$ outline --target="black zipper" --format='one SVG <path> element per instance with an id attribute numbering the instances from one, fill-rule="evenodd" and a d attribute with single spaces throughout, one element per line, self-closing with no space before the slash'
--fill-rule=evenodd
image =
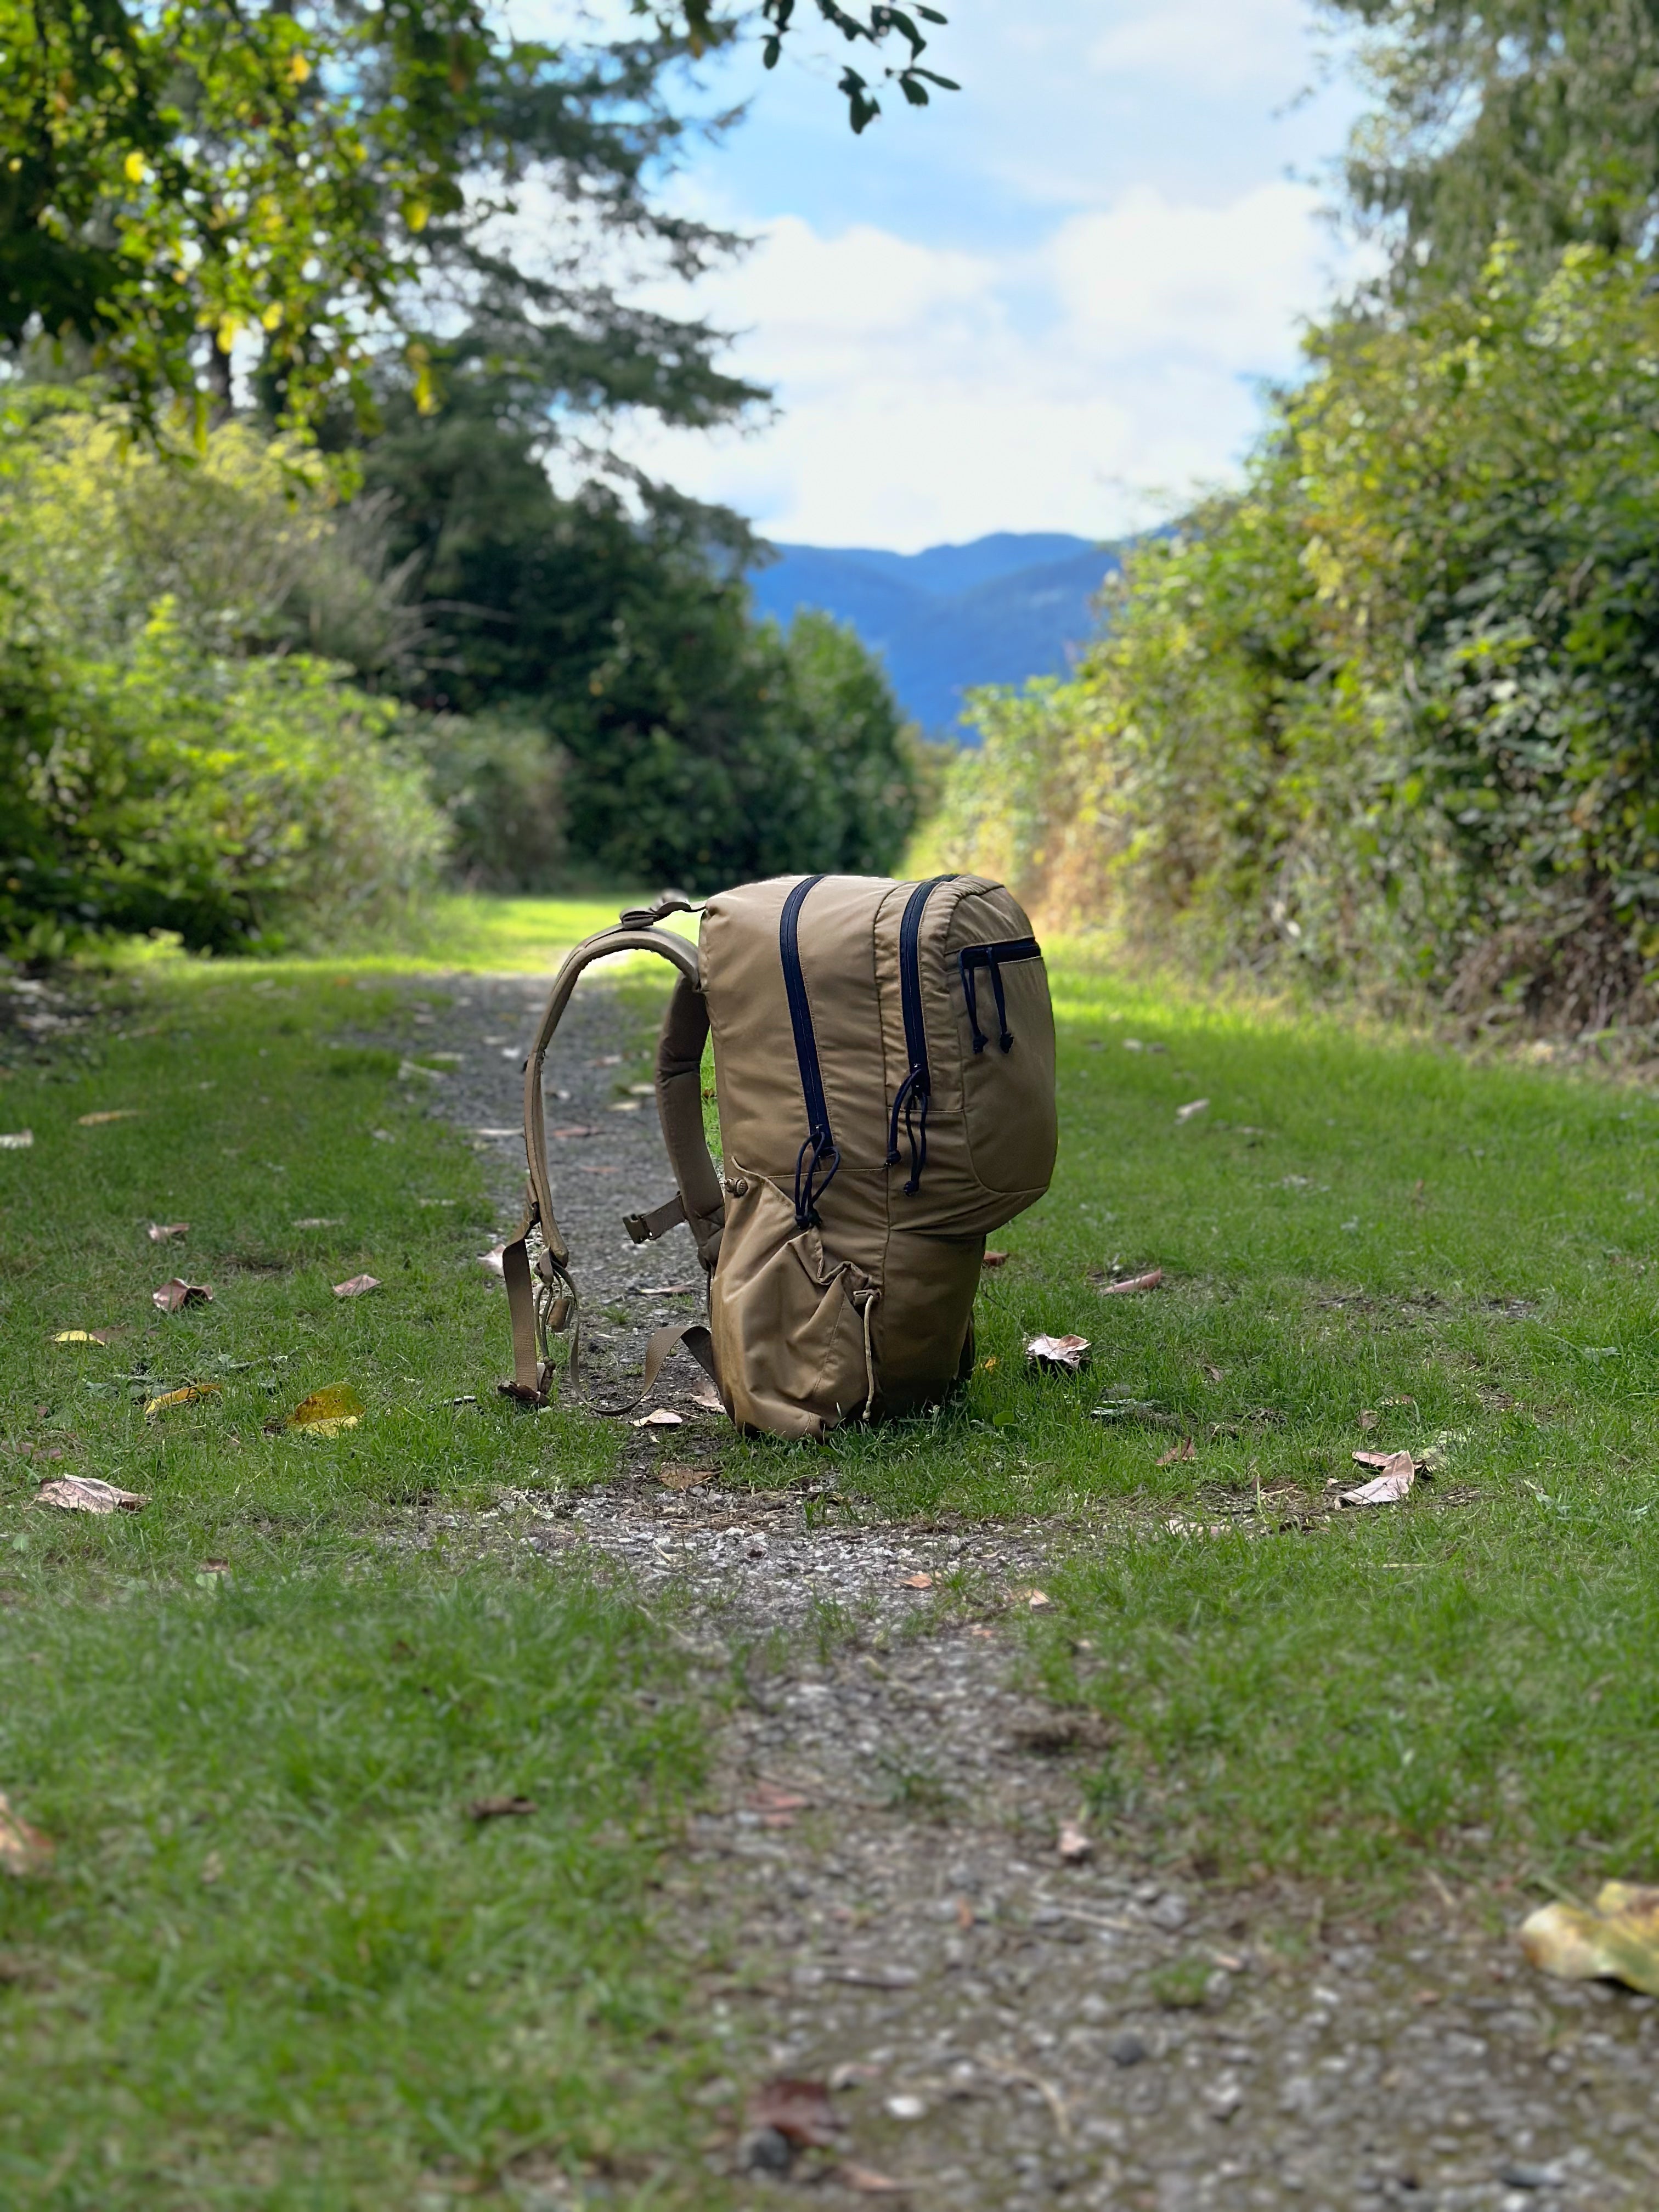
<path id="1" fill-rule="evenodd" d="M 887 1164 L 898 1164 L 898 1124 L 903 1110 L 910 1155 L 910 1176 L 903 1187 L 907 1195 L 916 1193 L 927 1158 L 926 1124 L 931 1084 L 920 975 L 919 937 L 927 903 L 935 888 L 954 878 L 947 873 L 919 884 L 908 898 L 902 918 L 899 944 L 901 998 L 908 1068 L 895 1097 L 891 1111 Z M 916 1106 L 920 1101 L 920 1129 L 916 1125 Z"/>
<path id="2" fill-rule="evenodd" d="M 1041 946 L 1034 937 L 964 947 L 957 957 L 972 1033 L 973 1049 L 976 1054 L 981 1052 L 988 1040 L 980 1027 L 974 969 L 982 966 L 988 969 L 997 1009 L 1000 1048 L 1005 1054 L 1011 1050 L 1014 1040 L 1008 1028 L 1000 964 L 1005 962 L 1041 957 Z"/>
<path id="3" fill-rule="evenodd" d="M 799 914 L 806 896 L 823 878 L 822 874 L 803 878 L 787 895 L 781 915 L 780 951 L 809 1133 L 797 1156 L 794 1201 L 798 1227 L 817 1226 L 819 1221 L 815 1206 L 841 1164 L 831 1134 L 819 1059 L 799 950 Z M 821 1184 L 817 1182 L 817 1171 L 827 1160 L 830 1167 Z"/>

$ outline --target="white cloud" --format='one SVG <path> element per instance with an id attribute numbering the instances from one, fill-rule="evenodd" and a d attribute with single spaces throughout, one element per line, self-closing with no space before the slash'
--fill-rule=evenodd
<path id="1" fill-rule="evenodd" d="M 868 223 L 826 238 L 794 216 L 773 221 L 748 262 L 704 283 L 696 303 L 712 319 L 744 331 L 733 365 L 776 388 L 781 414 L 757 434 L 689 437 L 641 433 L 630 447 L 638 460 L 702 495 L 733 503 L 775 536 L 820 543 L 874 543 L 904 549 L 1009 527 L 1115 535 L 1233 466 L 1260 414 L 1252 380 L 1294 371 L 1298 323 L 1328 296 L 1333 251 L 1310 188 L 1275 180 L 1218 205 L 1178 204 L 1144 185 L 1060 222 L 1034 248 L 988 254 L 921 245 Z"/>
<path id="2" fill-rule="evenodd" d="M 1236 93 L 1244 88 L 1269 88 L 1282 98 L 1299 88 L 1290 74 L 1299 64 L 1305 70 L 1309 59 L 1299 37 L 1308 12 L 1303 0 L 1228 0 L 1219 7 L 1212 0 L 1152 0 L 1152 4 L 1126 9 L 1087 47 L 1086 60 L 1091 70 L 1105 77 L 1144 74 L 1162 77 L 1192 92 Z"/>

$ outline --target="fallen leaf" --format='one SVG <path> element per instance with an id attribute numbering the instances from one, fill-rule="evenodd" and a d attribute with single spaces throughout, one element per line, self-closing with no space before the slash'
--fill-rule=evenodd
<path id="1" fill-rule="evenodd" d="M 304 1217 L 295 1218 L 291 1224 L 297 1229 L 318 1229 L 329 1226 L 344 1225 L 344 1217 Z M 429 1202 L 423 1200 L 420 1202 L 425 1204 Z"/>
<path id="2" fill-rule="evenodd" d="M 1192 1437 L 1187 1437 L 1180 1445 L 1173 1447 L 1158 1460 L 1156 1463 L 1160 1468 L 1195 1459 L 1195 1449 Z"/>
<path id="3" fill-rule="evenodd" d="M 166 1224 L 149 1224 L 146 1231 L 149 1241 L 156 1244 L 161 1244 L 187 1235 L 190 1224 L 184 1222 Z"/>
<path id="4" fill-rule="evenodd" d="M 988 1249 L 983 1253 L 981 1264 L 983 1267 L 994 1269 L 1001 1267 L 1006 1263 L 1010 1256 L 1007 1251 Z"/>
<path id="5" fill-rule="evenodd" d="M 1202 1369 L 1206 1379 L 1213 1385 L 1219 1385 L 1224 1378 L 1224 1370 L 1218 1366 L 1206 1362 Z"/>
<path id="6" fill-rule="evenodd" d="M 958 1929 L 964 1932 L 972 1929 L 976 1923 L 976 1915 L 973 1905 L 967 1897 L 959 1895 L 956 1900 L 956 1920 Z"/>
<path id="7" fill-rule="evenodd" d="M 745 2124 L 750 2130 L 771 2129 L 799 2148 L 831 2146 L 841 2130 L 824 2082 L 780 2076 L 760 2085 L 751 2094 L 746 2105 Z"/>
<path id="8" fill-rule="evenodd" d="M 480 1824 L 493 1819 L 503 1817 L 523 1817 L 533 1814 L 537 1809 L 536 1802 L 527 1796 L 514 1795 L 502 1795 L 481 1797 L 470 1802 L 466 1808 L 468 1817 Z"/>
<path id="9" fill-rule="evenodd" d="M 398 1139 L 392 1132 L 375 1127 L 369 1133 L 374 1140 L 396 1144 Z M 517 1132 L 507 1133 L 515 1134 Z"/>
<path id="10" fill-rule="evenodd" d="M 597 1067 L 605 1067 L 622 1065 L 623 1055 L 619 1054 L 609 1054 L 598 1058 L 589 1064 Z"/>
<path id="11" fill-rule="evenodd" d="M 147 1495 L 134 1493 L 95 1478 L 68 1475 L 44 1483 L 33 1503 L 36 1505 L 47 1504 L 64 1510 L 108 1516 L 118 1510 L 137 1511 L 149 1502 Z"/>
<path id="12" fill-rule="evenodd" d="M 204 1575 L 216 1576 L 228 1573 L 230 1570 L 229 1561 L 221 1559 L 210 1559 L 202 1562 L 199 1572 Z"/>
<path id="13" fill-rule="evenodd" d="M 1050 1602 L 1047 1594 L 1039 1589 L 1030 1586 L 1023 1586 L 1012 1589 L 1009 1593 L 1011 1601 L 1024 1603 L 1033 1608 L 1045 1607 Z"/>
<path id="14" fill-rule="evenodd" d="M 1370 1431 L 1380 1425 L 1381 1416 L 1375 1411 L 1368 1409 L 1361 1409 L 1358 1418 L 1358 1424 L 1362 1431 Z"/>
<path id="15" fill-rule="evenodd" d="M 1063 1863 L 1074 1864 L 1082 1863 L 1092 1856 L 1094 1844 L 1079 1822 L 1069 1820 L 1061 1822 L 1056 1845 L 1058 1855 Z"/>
<path id="16" fill-rule="evenodd" d="M 1554 1903 L 1533 1912 L 1519 1929 L 1519 1939 L 1528 1961 L 1540 1971 L 1564 1979 L 1611 1978 L 1648 1995 L 1659 1995 L 1659 1887 L 1610 1881 L 1601 1887 L 1594 1911 Z"/>
<path id="17" fill-rule="evenodd" d="M 1207 1109 L 1210 1103 L 1207 1097 L 1201 1097 L 1177 1107 L 1175 1117 L 1178 1123 L 1183 1123 Z"/>
<path id="18" fill-rule="evenodd" d="M 410 1080 L 419 1078 L 434 1082 L 441 1082 L 447 1079 L 446 1072 L 425 1066 L 417 1062 L 405 1059 L 399 1065 L 398 1075 L 398 1080 Z"/>
<path id="19" fill-rule="evenodd" d="M 658 1480 L 663 1486 L 678 1492 L 683 1492 L 707 1485 L 712 1480 L 712 1470 L 696 1468 L 681 1463 L 668 1462 L 660 1466 L 658 1470 Z"/>
<path id="20" fill-rule="evenodd" d="M 839 2163 L 831 2168 L 826 2179 L 854 2193 L 872 2195 L 893 2195 L 910 2193 L 916 2185 L 888 2176 L 876 2170 L 850 2163 Z"/>
<path id="21" fill-rule="evenodd" d="M 9 1133 L 0 1133 L 0 1149 L 23 1149 L 32 1147 L 33 1141 L 32 1128 Z"/>
<path id="22" fill-rule="evenodd" d="M 142 1109 L 113 1109 L 91 1112 L 77 1117 L 77 1125 L 83 1127 L 99 1126 L 136 1117 Z"/>
<path id="23" fill-rule="evenodd" d="M 1404 1451 L 1389 1455 L 1353 1453 L 1352 1457 L 1363 1465 L 1381 1465 L 1382 1471 L 1372 1480 L 1339 1494 L 1339 1505 L 1362 1506 L 1400 1502 L 1413 1487 L 1417 1469 L 1412 1454 Z"/>
<path id="24" fill-rule="evenodd" d="M 932 1589 L 934 1579 L 930 1573 L 919 1571 L 903 1577 L 903 1586 L 919 1589 Z"/>
<path id="25" fill-rule="evenodd" d="M 213 1886 L 223 1879 L 225 1869 L 223 1859 L 219 1851 L 213 1850 L 207 1854 L 201 1866 L 199 1880 L 204 1886 Z"/>
<path id="26" fill-rule="evenodd" d="M 113 1329 L 88 1331 L 77 1328 L 60 1331 L 54 1334 L 51 1340 L 57 1343 L 94 1343 L 104 1346 L 110 1344 L 123 1331 Z"/>
<path id="27" fill-rule="evenodd" d="M 333 1295 L 339 1298 L 356 1297 L 382 1286 L 380 1279 L 362 1273 L 333 1286 Z"/>
<path id="28" fill-rule="evenodd" d="M 0 1791 L 0 1868 L 13 1876 L 23 1877 L 47 1871 L 54 1855 L 55 1846 L 52 1839 L 14 1813 L 5 1794 Z"/>
<path id="29" fill-rule="evenodd" d="M 153 1418 L 163 1411 L 220 1394 L 221 1386 L 210 1383 L 201 1385 L 186 1385 L 149 1399 L 144 1405 L 144 1414 L 147 1419 Z"/>
<path id="30" fill-rule="evenodd" d="M 1090 1349 L 1090 1340 L 1079 1335 L 1052 1336 L 1040 1334 L 1028 1340 L 1025 1348 L 1027 1358 L 1040 1366 L 1047 1366 L 1072 1372 L 1079 1371 Z"/>
<path id="31" fill-rule="evenodd" d="M 635 1098 L 627 1098 L 611 1102 L 608 1109 L 613 1113 L 621 1114 L 632 1114 L 641 1110 L 641 1101 Z"/>
<path id="32" fill-rule="evenodd" d="M 504 1267 L 503 1255 L 506 1245 L 497 1245 L 478 1257 L 478 1264 L 495 1275 L 504 1278 Z"/>
<path id="33" fill-rule="evenodd" d="M 629 1096 L 642 1099 L 655 1097 L 655 1085 L 653 1082 L 646 1082 L 628 1085 Z"/>
<path id="34" fill-rule="evenodd" d="M 1141 1291 L 1158 1287 L 1164 1279 L 1163 1269 L 1157 1268 L 1140 1275 L 1118 1281 L 1103 1284 L 1099 1286 L 1099 1293 L 1103 1296 Z"/>
<path id="35" fill-rule="evenodd" d="M 598 1126 L 572 1125 L 555 1128 L 549 1133 L 553 1139 L 570 1140 L 591 1138 L 602 1133 Z M 518 1131 L 508 1133 L 516 1135 Z"/>
<path id="36" fill-rule="evenodd" d="M 980 1363 L 981 1371 L 988 1372 L 995 1370 L 1000 1364 L 997 1355 L 991 1355 Z"/>
<path id="37" fill-rule="evenodd" d="M 686 1416 L 665 1407 L 657 1407 L 647 1414 L 632 1421 L 631 1425 L 635 1428 L 678 1426 L 684 1424 Z"/>
<path id="38" fill-rule="evenodd" d="M 685 1284 L 638 1287 L 633 1294 L 644 1297 L 661 1297 L 695 1295 L 703 1287 L 700 1283 L 684 1283 Z"/>
<path id="39" fill-rule="evenodd" d="M 351 1385 L 327 1386 L 308 1395 L 288 1415 L 265 1423 L 265 1432 L 272 1435 L 295 1429 L 325 1437 L 332 1436 L 357 1425 L 366 1407 Z"/>
<path id="40" fill-rule="evenodd" d="M 812 1800 L 808 1796 L 772 1784 L 762 1782 L 750 1796 L 748 1802 L 750 1808 L 760 1813 L 762 1826 L 776 1829 L 793 1826 L 796 1812 L 811 1808 Z"/>
<path id="41" fill-rule="evenodd" d="M 192 1284 L 175 1276 L 151 1292 L 152 1303 L 163 1313 L 172 1313 L 198 1304 L 212 1301 L 214 1293 L 208 1286 Z"/>
<path id="42" fill-rule="evenodd" d="M 711 1387 L 702 1387 L 690 1393 L 690 1401 L 703 1410 L 724 1413 L 726 1409 L 717 1392 Z"/>

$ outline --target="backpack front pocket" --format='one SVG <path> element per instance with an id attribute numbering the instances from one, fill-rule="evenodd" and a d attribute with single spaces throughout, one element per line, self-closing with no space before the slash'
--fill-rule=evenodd
<path id="1" fill-rule="evenodd" d="M 1036 938 L 1026 937 L 963 947 L 956 955 L 964 1129 L 972 1174 L 988 1192 L 1009 1194 L 1041 1192 L 1051 1177 L 1057 1145 L 1053 1015 L 1044 965 Z"/>
<path id="2" fill-rule="evenodd" d="M 877 1287 L 860 1270 L 827 1254 L 817 1228 L 798 1228 L 793 1199 L 765 1178 L 728 1169 L 726 1229 L 710 1291 L 710 1323 L 716 1368 L 738 1425 L 784 1436 L 819 1437 L 842 1422 L 864 1417 L 872 1396 L 868 1322 Z"/>

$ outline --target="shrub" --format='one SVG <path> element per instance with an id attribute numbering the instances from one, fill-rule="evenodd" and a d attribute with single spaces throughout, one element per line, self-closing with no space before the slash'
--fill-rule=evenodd
<path id="1" fill-rule="evenodd" d="M 1108 594 L 1106 629 L 1072 682 L 979 699 L 984 751 L 959 768 L 947 811 L 954 849 L 1009 872 L 1037 903 L 1200 952 L 1297 969 L 1324 982 L 1426 988 L 1465 1013 L 1516 1013 L 1577 1028 L 1654 1017 L 1659 888 L 1659 315 L 1645 270 L 1631 260 L 1575 247 L 1541 289 L 1522 282 L 1500 251 L 1473 296 L 1437 301 L 1413 318 L 1346 321 L 1318 336 L 1308 385 L 1282 398 L 1240 495 L 1207 501 L 1172 537 L 1142 544 Z"/>

